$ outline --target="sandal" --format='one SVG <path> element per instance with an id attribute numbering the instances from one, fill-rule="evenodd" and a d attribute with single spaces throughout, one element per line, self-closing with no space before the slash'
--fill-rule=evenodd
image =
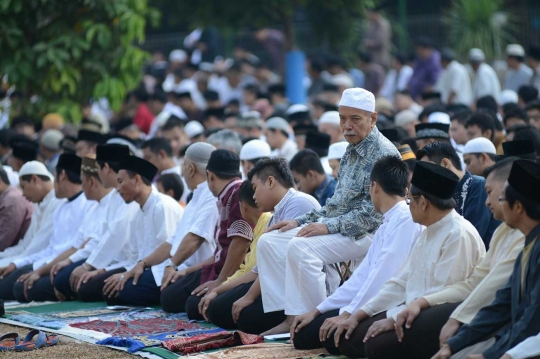
<path id="1" fill-rule="evenodd" d="M 58 343 L 59 339 L 57 335 L 50 335 L 50 336 L 39 330 L 33 330 L 28 333 L 23 342 L 19 344 L 14 346 L 14 350 L 19 351 L 28 351 L 54 345 Z M 36 341 L 31 340 L 37 335 Z"/>
<path id="2" fill-rule="evenodd" d="M 1 336 L 0 337 L 0 352 L 7 351 L 13 351 L 15 346 L 19 344 L 20 342 L 20 338 L 18 334 L 13 332 L 12 333 L 8 333 Z"/>

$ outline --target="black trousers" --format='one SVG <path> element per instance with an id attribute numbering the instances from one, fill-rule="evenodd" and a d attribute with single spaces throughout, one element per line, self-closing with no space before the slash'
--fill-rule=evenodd
<path id="1" fill-rule="evenodd" d="M 319 335 L 320 330 L 326 319 L 327 319 L 339 316 L 339 308 L 322 314 L 316 318 L 309 324 L 296 334 L 293 341 L 295 348 L 301 350 L 307 350 L 325 347 L 330 354 L 336 355 L 340 355 L 341 353 L 339 349 L 335 347 L 334 335 L 333 334 L 324 342 L 320 342 Z"/>
<path id="2" fill-rule="evenodd" d="M 30 302 L 59 301 L 55 293 L 53 284 L 51 283 L 50 276 L 46 275 L 48 276 L 43 277 L 38 280 L 33 284 L 32 288 L 27 291 L 28 298 L 25 297 L 24 292 L 24 283 L 18 282 L 15 283 L 13 290 L 14 295 L 17 301 L 22 302 Z"/>
<path id="3" fill-rule="evenodd" d="M 242 284 L 232 289 L 217 296 L 210 304 L 207 311 L 207 315 L 211 323 L 212 323 L 221 328 L 230 330 L 239 328 L 232 318 L 232 307 L 235 301 L 236 301 L 245 295 L 249 290 L 254 282 L 253 281 L 248 283 Z"/>
<path id="4" fill-rule="evenodd" d="M 260 334 L 282 323 L 286 318 L 284 311 L 279 311 L 264 313 L 263 305 L 261 295 L 255 301 L 255 302 L 243 309 L 239 316 L 237 324 L 239 330 L 243 331 L 250 334 Z"/>
<path id="5" fill-rule="evenodd" d="M 120 303 L 124 305 L 145 306 L 154 306 L 160 304 L 160 296 L 161 294 L 160 287 L 156 285 L 154 277 L 151 269 L 147 268 L 139 278 L 137 284 L 138 285 L 133 285 L 133 278 L 128 279 L 124 285 L 124 289 L 119 292 Z"/>
<path id="6" fill-rule="evenodd" d="M 56 290 L 65 295 L 67 300 L 72 300 L 76 298 L 77 294 L 72 291 L 70 284 L 70 277 L 72 272 L 78 267 L 85 263 L 86 259 L 85 259 L 75 262 L 59 271 L 55 277 L 54 282 L 54 286 Z"/>
<path id="7" fill-rule="evenodd" d="M 2 279 L 0 279 L 0 299 L 7 301 L 12 300 L 16 300 L 14 293 L 14 286 L 17 280 L 21 275 L 26 274 L 32 271 L 33 269 L 32 265 L 28 265 L 17 269 Z"/>
<path id="8" fill-rule="evenodd" d="M 104 281 L 108 278 L 115 274 L 126 272 L 125 268 L 119 268 L 114 270 L 108 271 L 93 278 L 85 284 L 81 284 L 78 293 L 79 300 L 87 302 L 96 302 L 104 300 L 103 289 L 105 284 Z"/>
<path id="9" fill-rule="evenodd" d="M 386 319 L 386 312 L 383 312 L 365 320 L 358 324 L 358 325 L 351 335 L 349 339 L 346 339 L 344 334 L 340 337 L 339 344 L 339 349 L 342 354 L 350 358 L 362 358 L 366 357 L 366 353 L 364 344 L 363 340 L 372 324 L 377 321 L 384 319 Z M 405 359 L 405 357 L 400 357 L 400 359 Z"/>
<path id="10" fill-rule="evenodd" d="M 163 311 L 171 313 L 179 313 L 186 312 L 186 304 L 190 296 L 192 291 L 196 289 L 200 284 L 201 269 L 195 272 L 194 272 L 166 287 L 161 293 L 161 304 Z"/>

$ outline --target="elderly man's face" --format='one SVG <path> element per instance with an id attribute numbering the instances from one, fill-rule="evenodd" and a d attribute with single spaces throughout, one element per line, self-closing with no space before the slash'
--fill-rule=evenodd
<path id="1" fill-rule="evenodd" d="M 341 106 L 339 108 L 340 124 L 344 137 L 348 143 L 356 145 L 366 138 L 375 125 L 377 118 L 377 113 L 371 113 L 351 107 Z"/>

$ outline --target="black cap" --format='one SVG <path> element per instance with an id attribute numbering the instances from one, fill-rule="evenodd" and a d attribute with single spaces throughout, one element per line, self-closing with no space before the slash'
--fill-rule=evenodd
<path id="1" fill-rule="evenodd" d="M 313 131 L 307 133 L 306 138 L 305 148 L 310 149 L 317 153 L 320 157 L 324 157 L 328 155 L 328 151 L 331 141 L 330 136 L 324 133 Z"/>
<path id="2" fill-rule="evenodd" d="M 389 141 L 394 142 L 399 142 L 399 134 L 396 128 L 390 128 L 388 129 L 384 129 L 380 130 L 380 133 L 384 135 Z"/>
<path id="3" fill-rule="evenodd" d="M 293 126 L 293 130 L 295 135 L 305 135 L 309 132 L 313 132 L 313 131 L 317 132 L 318 130 L 317 126 L 311 123 L 301 123 Z"/>
<path id="4" fill-rule="evenodd" d="M 517 157 L 523 159 L 527 159 L 534 160 L 536 157 L 536 152 L 533 141 L 528 140 L 521 141 L 507 141 L 502 144 L 503 148 L 503 152 L 505 157 Z"/>
<path id="5" fill-rule="evenodd" d="M 240 160 L 237 154 L 231 151 L 223 149 L 218 149 L 213 151 L 208 162 L 206 169 L 211 172 L 219 176 L 228 176 L 235 175 L 239 174 Z"/>
<path id="6" fill-rule="evenodd" d="M 540 203 L 540 165 L 539 165 L 532 161 L 520 159 L 515 161 L 512 166 L 508 179 L 509 185 L 520 194 L 524 197 L 530 199 L 536 203 Z"/>
<path id="7" fill-rule="evenodd" d="M 77 140 L 75 137 L 71 136 L 65 136 L 60 142 L 60 147 L 63 151 L 65 153 L 75 153 L 76 151 L 75 147 Z"/>
<path id="8" fill-rule="evenodd" d="M 440 138 L 450 139 L 449 133 L 449 129 L 450 125 L 446 124 L 438 123 L 422 123 L 415 126 L 416 134 L 416 139 Z"/>
<path id="9" fill-rule="evenodd" d="M 102 144 L 106 142 L 106 140 L 105 136 L 97 132 L 86 130 L 79 130 L 78 135 L 77 141 L 83 141 L 92 142 L 98 144 Z"/>
<path id="10" fill-rule="evenodd" d="M 459 178 L 451 171 L 439 165 L 421 161 L 417 161 L 412 177 L 411 184 L 422 191 L 441 199 L 451 199 L 456 188 L 459 182 Z"/>
<path id="11" fill-rule="evenodd" d="M 58 160 L 56 167 L 57 170 L 61 170 L 63 169 L 67 171 L 70 171 L 77 174 L 81 172 L 82 159 L 74 154 L 70 153 L 65 153 L 61 154 Z"/>
<path id="12" fill-rule="evenodd" d="M 113 162 L 120 162 L 125 158 L 130 156 L 130 152 L 129 147 L 125 145 L 113 144 L 107 144 L 103 145 L 98 145 L 96 151 L 96 161 Z"/>
<path id="13" fill-rule="evenodd" d="M 25 137 L 21 137 L 17 136 L 10 141 L 10 145 L 12 149 L 12 156 L 16 158 L 20 159 L 26 162 L 36 160 L 38 153 L 38 144 L 30 139 Z"/>
<path id="14" fill-rule="evenodd" d="M 158 171 L 157 167 L 145 160 L 134 156 L 128 156 L 121 160 L 119 170 L 125 170 L 134 172 L 139 175 L 143 178 L 150 182 L 152 182 Z"/>

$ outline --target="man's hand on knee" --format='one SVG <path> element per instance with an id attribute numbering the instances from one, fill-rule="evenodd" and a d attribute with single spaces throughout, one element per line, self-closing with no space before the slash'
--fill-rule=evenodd
<path id="1" fill-rule="evenodd" d="M 321 223 L 310 223 L 302 228 L 297 234 L 296 237 L 311 237 L 315 236 L 328 235 L 329 233 L 328 227 L 325 224 Z"/>
<path id="2" fill-rule="evenodd" d="M 298 222 L 295 220 L 285 220 L 273 225 L 268 228 L 265 232 L 266 233 L 276 230 L 279 230 L 279 232 L 285 232 L 293 229 L 299 226 Z"/>

